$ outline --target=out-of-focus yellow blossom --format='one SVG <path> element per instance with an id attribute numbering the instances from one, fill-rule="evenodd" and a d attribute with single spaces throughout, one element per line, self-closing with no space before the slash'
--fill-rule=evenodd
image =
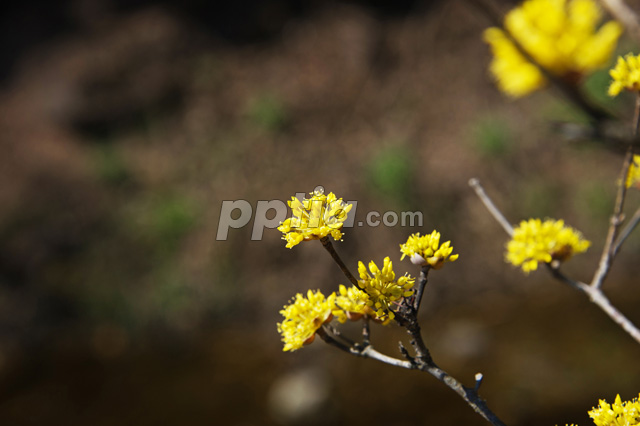
<path id="1" fill-rule="evenodd" d="M 630 166 L 627 176 L 626 183 L 626 187 L 629 188 L 634 185 L 639 186 L 640 188 L 640 155 L 634 155 L 633 160 Z"/>
<path id="2" fill-rule="evenodd" d="M 302 202 L 294 196 L 288 203 L 292 210 L 292 216 L 280 224 L 277 229 L 284 233 L 283 238 L 287 242 L 286 247 L 291 248 L 303 241 L 321 239 L 330 235 L 336 240 L 340 240 L 343 235 L 341 231 L 352 205 L 345 203 L 340 197 L 339 199 L 332 193 L 325 195 L 322 187 L 318 187 L 312 194 L 312 198 L 304 198 Z"/>
<path id="3" fill-rule="evenodd" d="M 615 66 L 609 73 L 613 80 L 608 89 L 608 94 L 611 96 L 616 96 L 624 89 L 632 91 L 640 91 L 640 55 L 627 54 L 625 57 L 619 57 Z"/>
<path id="4" fill-rule="evenodd" d="M 613 404 L 608 403 L 604 400 L 599 400 L 599 406 L 588 412 L 589 415 L 593 420 L 596 426 L 636 426 L 640 425 L 640 403 L 637 397 L 630 401 L 622 402 L 621 397 L 617 395 Z"/>
<path id="5" fill-rule="evenodd" d="M 564 220 L 547 219 L 543 222 L 539 219 L 530 219 L 526 221 L 522 221 L 518 227 L 514 229 L 513 237 L 507 244 L 506 261 L 516 266 L 520 266 L 525 273 L 536 270 L 539 262 L 549 263 L 553 260 L 563 261 L 569 259 L 572 255 L 586 251 L 591 243 L 583 238 L 580 232 L 564 225 Z"/>
<path id="6" fill-rule="evenodd" d="M 404 297 L 412 296 L 413 292 L 411 289 L 414 285 L 415 279 L 405 274 L 396 281 L 391 260 L 386 256 L 383 263 L 383 268 L 380 270 L 372 260 L 369 264 L 370 275 L 363 262 L 359 262 L 358 269 L 360 277 L 359 285 L 368 295 L 369 299 L 366 303 L 374 310 L 379 320 L 393 319 L 395 316 L 390 307 L 392 303 Z"/>
<path id="7" fill-rule="evenodd" d="M 444 265 L 445 261 L 454 261 L 460 256 L 457 254 L 452 255 L 453 248 L 450 243 L 450 241 L 440 244 L 440 233 L 435 230 L 431 234 L 422 236 L 418 233 L 411 235 L 405 244 L 400 244 L 400 249 L 402 253 L 401 260 L 403 260 L 405 256 L 409 256 L 412 263 L 419 265 L 423 265 L 428 264 L 435 269 L 439 269 Z"/>
<path id="8" fill-rule="evenodd" d="M 572 82 L 577 81 L 581 76 L 605 65 L 614 51 L 617 41 L 623 30 L 622 26 L 614 21 L 610 21 L 598 28 L 598 24 L 601 19 L 601 10 L 594 0 L 528 0 L 511 11 L 505 17 L 504 28 L 510 34 L 535 62 L 552 74 Z M 546 79 L 537 66 L 528 61 L 505 32 L 501 28 L 491 27 L 484 32 L 484 39 L 490 46 L 494 57 L 490 65 L 490 70 L 496 79 L 499 88 L 510 96 L 519 97 L 526 95 L 546 84 Z"/>
<path id="9" fill-rule="evenodd" d="M 354 320 L 354 321 L 360 319 L 364 314 L 368 314 L 375 318 L 375 313 L 367 304 L 369 297 L 366 292 L 354 286 L 347 289 L 344 285 L 340 284 L 335 306 L 339 307 L 332 312 L 335 318 L 342 323 L 345 323 L 347 319 Z"/>
<path id="10" fill-rule="evenodd" d="M 283 351 L 294 351 L 301 348 L 304 344 L 308 344 L 314 341 L 316 331 L 325 323 L 332 319 L 332 312 L 335 308 L 336 293 L 333 293 L 326 298 L 320 291 L 313 292 L 309 290 L 306 297 L 299 293 L 295 297 L 291 304 L 287 305 L 280 312 L 284 317 L 283 322 L 277 324 L 278 331 L 282 336 L 282 340 L 284 343 Z"/>
<path id="11" fill-rule="evenodd" d="M 505 33 L 500 28 L 489 28 L 484 33 L 484 40 L 490 44 L 492 52 L 494 56 L 489 68 L 495 79 L 500 90 L 513 97 L 522 97 L 540 88 L 546 84 L 546 80 L 538 68 L 527 60 L 520 52 Z"/>

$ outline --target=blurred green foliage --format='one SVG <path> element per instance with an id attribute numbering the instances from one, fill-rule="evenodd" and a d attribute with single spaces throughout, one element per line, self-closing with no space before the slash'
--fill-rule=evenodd
<path id="1" fill-rule="evenodd" d="M 178 319 L 184 315 L 194 303 L 194 295 L 191 287 L 187 286 L 183 276 L 178 269 L 167 264 L 159 268 L 153 274 L 154 290 L 150 297 L 148 310 L 149 309 L 154 313 L 161 313 L 168 321 Z"/>
<path id="2" fill-rule="evenodd" d="M 398 145 L 394 145 L 378 150 L 369 161 L 366 166 L 367 186 L 369 190 L 382 196 L 388 200 L 402 205 L 407 203 L 411 196 L 411 191 L 414 172 L 414 164 L 413 159 L 409 152 L 405 147 Z"/>
<path id="3" fill-rule="evenodd" d="M 595 223 L 606 223 L 612 212 L 613 206 L 613 198 L 612 185 L 601 181 L 586 181 L 577 188 L 574 200 L 576 210 L 582 212 L 591 220 Z"/>
<path id="4" fill-rule="evenodd" d="M 559 210 L 559 201 L 561 198 L 561 190 L 556 183 L 542 179 L 531 179 L 522 182 L 517 199 L 514 205 L 517 206 L 519 217 L 518 221 L 536 217 L 539 218 L 556 218 L 555 216 Z"/>
<path id="5" fill-rule="evenodd" d="M 586 78 L 583 87 L 587 97 L 591 99 L 598 104 L 606 108 L 613 108 L 620 105 L 620 97 L 612 97 L 607 94 L 608 88 L 611 82 L 611 78 L 609 75 L 609 68 L 602 69 L 595 72 Z"/>
<path id="6" fill-rule="evenodd" d="M 503 157 L 510 152 L 510 141 L 512 138 L 512 132 L 507 122 L 500 118 L 493 116 L 484 116 L 479 118 L 472 124 L 471 129 L 474 146 L 477 152 L 486 157 Z"/>
<path id="7" fill-rule="evenodd" d="M 135 233 L 150 243 L 157 255 L 162 256 L 171 254 L 177 249 L 181 241 L 196 224 L 198 217 L 197 209 L 195 203 L 184 195 L 167 194 L 163 195 L 155 195 L 148 199 L 144 199 L 134 205 L 131 210 L 132 222 L 136 228 Z"/>
<path id="8" fill-rule="evenodd" d="M 115 283 L 111 283 L 111 285 L 94 285 L 86 289 L 81 296 L 83 311 L 92 321 L 97 322 L 108 321 L 130 329 L 134 327 L 140 320 L 140 316 L 127 293 Z"/>
<path id="9" fill-rule="evenodd" d="M 96 143 L 93 148 L 93 152 L 94 166 L 99 178 L 106 183 L 114 185 L 118 185 L 128 181 L 131 177 L 130 173 L 123 159 L 116 146 L 110 143 Z"/>
<path id="10" fill-rule="evenodd" d="M 161 199 L 154 203 L 150 212 L 151 226 L 151 230 L 160 241 L 164 242 L 173 248 L 180 239 L 191 229 L 195 222 L 196 218 L 194 207 L 188 199 L 180 196 L 170 196 Z"/>
<path id="11" fill-rule="evenodd" d="M 246 114 L 251 122 L 264 129 L 271 132 L 278 132 L 284 130 L 288 122 L 288 113 L 282 100 L 276 95 L 269 93 L 265 93 L 253 98 L 249 103 L 246 110 Z"/>
<path id="12" fill-rule="evenodd" d="M 549 94 L 548 100 L 540 109 L 540 121 L 544 123 L 564 122 L 577 123 L 586 125 L 589 124 L 589 119 L 582 109 L 578 108 L 573 104 L 560 96 L 555 96 L 555 94 Z"/>

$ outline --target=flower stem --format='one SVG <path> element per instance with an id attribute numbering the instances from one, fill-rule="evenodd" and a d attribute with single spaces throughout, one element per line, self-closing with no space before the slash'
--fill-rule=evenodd
<path id="1" fill-rule="evenodd" d="M 363 344 L 366 345 L 370 345 L 370 323 L 368 315 L 363 316 L 363 328 L 362 332 L 363 338 Z"/>
<path id="2" fill-rule="evenodd" d="M 324 237 L 319 240 L 323 246 L 329 253 L 333 259 L 338 265 L 347 278 L 354 286 L 358 286 L 358 282 L 356 278 L 351 273 L 338 254 L 333 247 L 331 242 L 328 237 Z"/>
<path id="3" fill-rule="evenodd" d="M 430 265 L 424 265 L 421 269 L 419 281 L 413 305 L 413 310 L 417 313 L 418 309 L 419 310 L 424 291 L 427 281 L 427 276 L 430 269 Z"/>

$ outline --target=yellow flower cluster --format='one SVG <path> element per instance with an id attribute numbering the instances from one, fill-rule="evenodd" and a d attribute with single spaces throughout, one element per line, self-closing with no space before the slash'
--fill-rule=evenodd
<path id="1" fill-rule="evenodd" d="M 627 54 L 625 57 L 619 57 L 615 66 L 609 73 L 613 80 L 609 87 L 608 92 L 609 96 L 616 96 L 623 90 L 640 91 L 640 55 Z"/>
<path id="2" fill-rule="evenodd" d="M 326 297 L 319 291 L 308 291 L 306 297 L 299 293 L 279 312 L 285 319 L 276 325 L 284 344 L 283 351 L 294 351 L 314 341 L 316 335 L 323 325 L 335 318 L 343 324 L 348 320 L 358 320 L 365 316 L 386 325 L 396 317 L 391 307 L 403 298 L 413 295 L 414 278 L 407 274 L 397 279 L 390 259 L 386 256 L 381 270 L 372 260 L 368 269 L 362 261 L 358 263 L 359 280 L 357 286 L 348 287 L 340 285 L 337 295 L 335 292 Z M 293 197 L 289 204 L 293 211 L 293 215 L 278 227 L 290 248 L 305 240 L 320 239 L 331 235 L 335 240 L 343 237 L 340 231 L 352 206 L 345 203 L 331 192 L 325 196 L 320 186 L 312 193 L 312 197 L 301 201 Z M 440 233 L 434 230 L 431 234 L 423 236 L 419 234 L 411 235 L 405 244 L 401 244 L 402 258 L 409 255 L 413 263 L 429 265 L 438 270 L 446 261 L 456 261 L 458 254 L 452 255 L 453 249 L 449 241 L 440 245 Z"/>
<path id="3" fill-rule="evenodd" d="M 305 198 L 301 201 L 294 196 L 288 203 L 292 210 L 292 217 L 285 220 L 277 229 L 284 234 L 282 238 L 287 242 L 286 247 L 291 248 L 303 241 L 321 239 L 330 235 L 336 240 L 340 240 L 343 235 L 341 230 L 352 206 L 339 199 L 332 193 L 325 195 L 322 187 L 318 187 L 312 194 L 312 198 Z"/>
<path id="4" fill-rule="evenodd" d="M 326 298 L 320 291 L 315 292 L 308 290 L 306 297 L 299 293 L 295 295 L 295 300 L 290 304 L 286 306 L 280 312 L 284 317 L 283 322 L 277 324 L 278 331 L 282 336 L 282 340 L 284 343 L 283 351 L 294 351 L 301 348 L 304 344 L 308 344 L 314 341 L 316 331 L 325 323 L 331 320 L 332 316 L 332 312 L 335 308 L 336 295 L 334 292 Z"/>
<path id="5" fill-rule="evenodd" d="M 634 155 L 633 160 L 630 167 L 627 176 L 626 185 L 627 189 L 634 185 L 640 186 L 640 155 Z"/>
<path id="6" fill-rule="evenodd" d="M 504 26 L 508 34 L 500 28 L 493 27 L 486 30 L 483 37 L 490 46 L 494 56 L 489 69 L 496 79 L 500 89 L 512 97 L 524 96 L 543 86 L 547 81 L 541 71 L 524 56 L 509 36 L 513 37 L 521 47 L 535 62 L 552 74 L 573 82 L 582 75 L 605 65 L 611 55 L 622 32 L 622 26 L 614 21 L 610 21 L 598 28 L 598 24 L 601 19 L 601 12 L 595 0 L 527 0 L 520 6 L 510 11 L 505 17 Z"/>
<path id="7" fill-rule="evenodd" d="M 370 275 L 363 262 L 359 262 L 358 271 L 361 279 L 359 282 L 360 287 L 366 292 L 369 298 L 367 305 L 373 309 L 380 320 L 393 319 L 395 316 L 390 307 L 393 302 L 397 301 L 403 297 L 407 297 L 412 295 L 413 291 L 409 290 L 414 286 L 415 279 L 407 275 L 403 276 L 396 280 L 392 265 L 389 257 L 385 257 L 382 270 L 372 261 L 369 264 Z"/>
<path id="8" fill-rule="evenodd" d="M 284 316 L 283 322 L 277 324 L 277 328 L 282 337 L 284 344 L 283 351 L 294 351 L 315 340 L 315 334 L 322 325 L 329 322 L 334 316 L 340 323 L 345 323 L 347 319 L 355 321 L 361 319 L 365 314 L 385 325 L 389 323 L 393 317 L 386 314 L 378 315 L 371 307 L 373 303 L 367 293 L 354 286 L 350 288 L 340 285 L 338 294 L 332 292 L 327 298 L 319 291 L 314 292 L 309 290 L 306 297 L 301 294 L 297 294 L 292 302 L 279 312 Z M 398 300 L 392 296 L 388 300 Z"/>
<path id="9" fill-rule="evenodd" d="M 431 234 L 422 236 L 418 233 L 411 235 L 405 244 L 400 244 L 400 249 L 402 253 L 401 260 L 403 260 L 405 256 L 409 256 L 412 263 L 419 265 L 424 265 L 428 264 L 435 269 L 439 269 L 443 266 L 445 261 L 453 262 L 460 256 L 457 254 L 452 255 L 453 248 L 450 243 L 450 240 L 440 245 L 440 233 L 435 230 Z"/>
<path id="10" fill-rule="evenodd" d="M 525 273 L 536 270 L 539 262 L 549 263 L 553 260 L 563 261 L 578 253 L 585 252 L 591 243 L 583 238 L 580 232 L 564 225 L 564 221 L 548 219 L 543 222 L 539 219 L 530 219 L 526 221 L 522 221 L 518 227 L 514 229 L 513 237 L 507 244 L 506 261 L 516 266 L 520 266 Z"/>
<path id="11" fill-rule="evenodd" d="M 344 285 L 339 285 L 339 293 L 336 299 L 336 305 L 338 308 L 333 311 L 333 313 L 340 323 L 345 323 L 347 319 L 355 321 L 361 318 L 365 313 L 375 318 L 375 314 L 367 304 L 369 300 L 368 294 L 354 286 L 347 289 Z"/>
<path id="12" fill-rule="evenodd" d="M 588 412 L 589 415 L 593 420 L 596 426 L 636 426 L 640 425 L 640 403 L 638 398 L 628 401 L 623 402 L 618 394 L 613 404 L 609 404 L 604 400 L 599 400 L 599 406 Z"/>

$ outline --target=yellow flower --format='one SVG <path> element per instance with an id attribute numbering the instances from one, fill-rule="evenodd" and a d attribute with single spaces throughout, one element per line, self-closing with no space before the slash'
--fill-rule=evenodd
<path id="1" fill-rule="evenodd" d="M 598 24 L 601 18 L 601 12 L 595 0 L 528 0 L 505 15 L 504 28 L 530 57 L 550 73 L 573 83 L 581 76 L 605 65 L 613 52 L 623 29 L 619 23 L 611 20 L 598 28 Z M 490 71 L 494 76 L 500 89 L 512 97 L 523 97 L 547 83 L 541 71 L 524 56 L 502 29 L 493 27 L 485 30 L 484 39 L 490 46 L 494 57 L 490 65 Z"/>
<path id="2" fill-rule="evenodd" d="M 495 78 L 500 90 L 513 97 L 522 97 L 539 88 L 545 85 L 546 81 L 539 69 L 525 58 L 502 30 L 498 28 L 489 28 L 484 33 L 484 40 L 490 44 L 494 58 L 488 68 Z"/>
<path id="3" fill-rule="evenodd" d="M 285 220 L 277 229 L 284 233 L 283 239 L 287 241 L 286 247 L 291 248 L 303 241 L 319 239 L 330 235 L 336 240 L 340 240 L 343 235 L 341 230 L 352 206 L 339 199 L 332 193 L 325 195 L 322 187 L 318 187 L 312 194 L 312 198 L 304 198 L 302 202 L 294 196 L 288 203 L 293 212 L 292 217 Z"/>
<path id="4" fill-rule="evenodd" d="M 450 244 L 450 240 L 440 245 L 440 233 L 435 230 L 430 234 L 421 237 L 419 233 L 413 234 L 409 237 L 406 243 L 399 246 L 402 253 L 401 260 L 403 260 L 405 256 L 409 256 L 412 263 L 420 265 L 428 264 L 435 269 L 439 269 L 443 266 L 445 261 L 453 262 L 460 256 L 457 254 L 452 255 L 453 248 Z"/>
<path id="5" fill-rule="evenodd" d="M 299 293 L 295 295 L 295 300 L 290 304 L 286 306 L 280 312 L 284 317 L 283 322 L 277 324 L 278 331 L 282 336 L 282 340 L 284 343 L 283 351 L 294 351 L 301 348 L 304 344 L 308 344 L 314 341 L 316 331 L 325 323 L 331 320 L 332 316 L 332 311 L 335 307 L 336 294 L 333 293 L 326 298 L 320 291 L 313 292 L 309 290 L 306 297 Z"/>
<path id="6" fill-rule="evenodd" d="M 630 401 L 622 402 L 620 396 L 617 395 L 613 404 L 608 403 L 604 400 L 599 400 L 599 406 L 588 412 L 589 415 L 593 420 L 596 426 L 636 426 L 640 425 L 640 403 L 637 397 Z"/>
<path id="7" fill-rule="evenodd" d="M 404 297 L 412 296 L 413 291 L 409 290 L 414 286 L 415 279 L 407 275 L 401 277 L 396 281 L 394 272 L 389 257 L 385 257 L 382 270 L 381 271 L 372 260 L 369 265 L 370 276 L 363 262 L 359 262 L 358 271 L 361 279 L 359 282 L 360 287 L 368 294 L 369 298 L 367 305 L 373 309 L 380 320 L 393 319 L 395 316 L 389 306 L 394 302 Z"/>
<path id="8" fill-rule="evenodd" d="M 569 259 L 572 255 L 586 251 L 591 243 L 583 238 L 580 232 L 564 225 L 564 221 L 548 219 L 543 222 L 539 219 L 530 219 L 526 221 L 522 221 L 518 227 L 514 229 L 513 237 L 507 244 L 506 261 L 516 266 L 521 266 L 525 273 L 536 270 L 539 262 L 549 263 L 553 260 L 563 261 Z"/>
<path id="9" fill-rule="evenodd" d="M 633 160 L 631 164 L 627 176 L 626 185 L 627 189 L 634 185 L 640 186 L 640 155 L 634 155 Z"/>
<path id="10" fill-rule="evenodd" d="M 375 314 L 367 304 L 369 297 L 365 292 L 354 286 L 347 289 L 342 283 L 339 287 L 339 293 L 336 298 L 336 304 L 337 308 L 333 312 L 334 316 L 342 323 L 345 323 L 347 319 L 354 320 L 360 319 L 364 314 L 368 314 L 375 318 Z"/>
<path id="11" fill-rule="evenodd" d="M 619 57 L 615 66 L 609 73 L 613 80 L 609 87 L 608 92 L 609 96 L 616 96 L 624 89 L 632 91 L 640 91 L 640 55 L 627 54 L 625 57 Z"/>

